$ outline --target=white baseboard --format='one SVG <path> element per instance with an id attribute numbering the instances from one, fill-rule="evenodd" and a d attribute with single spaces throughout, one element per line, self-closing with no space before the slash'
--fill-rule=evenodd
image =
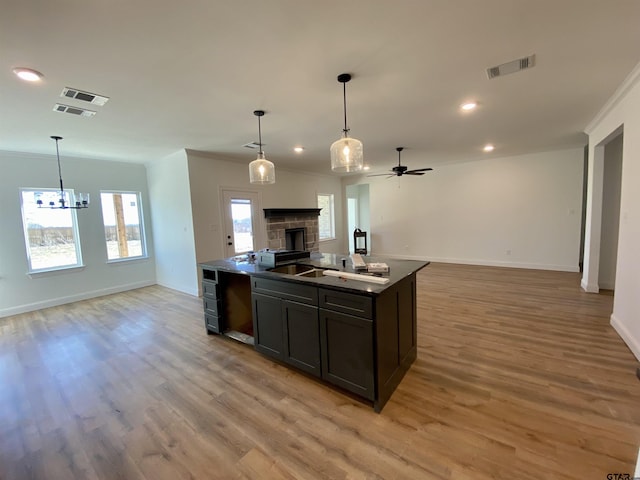
<path id="1" fill-rule="evenodd" d="M 585 278 L 583 278 L 580 283 L 581 287 L 585 292 L 590 293 L 599 293 L 599 285 L 595 284 L 590 284 L 583 279 Z"/>
<path id="2" fill-rule="evenodd" d="M 499 261 L 488 260 L 466 259 L 435 257 L 420 256 L 402 255 L 383 253 L 375 253 L 374 256 L 377 255 L 391 258 L 417 260 L 457 264 L 485 266 L 491 266 L 513 268 L 544 270 L 571 272 L 579 272 L 579 267 L 575 266 L 546 264 L 539 264 Z"/>
<path id="3" fill-rule="evenodd" d="M 57 306 L 112 294 L 144 287 L 155 285 L 156 281 L 145 281 L 135 283 L 120 285 L 113 287 L 104 289 L 89 291 L 63 297 L 59 297 L 32 303 L 17 306 L 0 310 L 0 318 L 38 310 L 45 308 Z"/>
<path id="4" fill-rule="evenodd" d="M 635 338 L 629 331 L 624 323 L 618 318 L 613 314 L 612 314 L 610 318 L 610 322 L 613 327 L 629 348 L 636 358 L 640 361 L 640 338 Z"/>
<path id="5" fill-rule="evenodd" d="M 162 281 L 157 281 L 157 284 L 161 286 L 187 294 L 197 297 L 201 295 L 197 288 L 194 289 L 190 287 L 186 287 L 182 285 L 174 284 Z"/>

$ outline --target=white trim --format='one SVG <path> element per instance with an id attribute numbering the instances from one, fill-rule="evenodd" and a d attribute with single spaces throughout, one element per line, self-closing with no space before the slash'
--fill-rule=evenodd
<path id="1" fill-rule="evenodd" d="M 584 128 L 584 132 L 589 136 L 600 123 L 624 98 L 627 94 L 640 80 L 640 63 L 638 63 L 601 109 L 590 123 Z"/>
<path id="2" fill-rule="evenodd" d="M 599 293 L 599 285 L 595 284 L 590 284 L 583 278 L 582 277 L 580 285 L 583 290 L 588 293 Z"/>
<path id="3" fill-rule="evenodd" d="M 200 293 L 198 288 L 195 289 L 183 286 L 183 285 L 172 284 L 164 282 L 158 282 L 157 284 L 164 287 L 184 293 L 195 297 L 199 297 Z"/>
<path id="4" fill-rule="evenodd" d="M 37 278 L 57 275 L 61 274 L 78 272 L 84 270 L 87 266 L 83 264 L 84 265 L 76 265 L 51 268 L 29 271 L 25 274 L 33 279 L 37 279 Z"/>
<path id="5" fill-rule="evenodd" d="M 634 478 L 640 478 L 640 450 L 639 448 L 638 455 L 635 469 Z"/>
<path id="6" fill-rule="evenodd" d="M 157 284 L 155 281 L 144 281 L 103 289 L 90 291 L 64 297 L 60 297 L 48 300 L 27 304 L 0 310 L 0 318 L 38 310 L 45 308 L 57 306 L 98 297 L 149 286 Z"/>
<path id="7" fill-rule="evenodd" d="M 108 260 L 105 263 L 108 265 L 114 265 L 126 263 L 134 263 L 143 261 L 148 260 L 150 259 L 149 255 L 142 255 L 144 256 L 127 257 Z"/>
<path id="8" fill-rule="evenodd" d="M 542 264 L 525 263 L 470 259 L 448 258 L 441 258 L 421 256 L 399 255 L 384 253 L 371 253 L 370 256 L 382 256 L 391 258 L 428 261 L 440 263 L 447 263 L 468 265 L 487 266 L 543 270 L 559 271 L 576 273 L 579 272 L 579 267 L 566 265 Z"/>
<path id="9" fill-rule="evenodd" d="M 612 314 L 610 318 L 610 323 L 637 359 L 640 361 L 640 341 L 636 338 L 630 333 L 625 325 L 613 314 Z"/>

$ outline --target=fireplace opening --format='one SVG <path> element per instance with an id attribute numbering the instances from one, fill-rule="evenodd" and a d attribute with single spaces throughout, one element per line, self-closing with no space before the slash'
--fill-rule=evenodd
<path id="1" fill-rule="evenodd" d="M 292 228 L 285 230 L 285 246 L 286 250 L 302 251 L 306 250 L 306 245 L 305 228 Z"/>

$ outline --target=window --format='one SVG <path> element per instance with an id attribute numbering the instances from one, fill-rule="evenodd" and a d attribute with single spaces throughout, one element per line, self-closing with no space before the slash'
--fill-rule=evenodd
<path id="1" fill-rule="evenodd" d="M 318 194 L 317 196 L 318 208 L 321 208 L 319 219 L 319 239 L 322 240 L 334 239 L 335 237 L 334 199 L 334 194 Z"/>
<path id="2" fill-rule="evenodd" d="M 101 191 L 101 198 L 102 211 L 108 261 L 114 261 L 135 258 L 146 257 L 146 248 L 142 222 L 142 212 L 139 192 L 109 192 Z"/>
<path id="3" fill-rule="evenodd" d="M 29 269 L 29 273 L 78 267 L 82 266 L 82 259 L 77 224 L 76 209 L 62 209 L 38 208 L 36 202 L 39 198 L 45 206 L 52 202 L 57 206 L 61 191 L 53 189 L 26 189 L 20 189 L 23 224 Z M 67 202 L 70 194 L 73 199 L 73 190 L 65 190 Z"/>
<path id="4" fill-rule="evenodd" d="M 250 199 L 243 199 L 233 198 L 231 201 L 231 211 L 233 226 L 234 244 L 235 254 L 245 253 L 254 250 L 253 228 L 252 219 L 252 207 Z"/>

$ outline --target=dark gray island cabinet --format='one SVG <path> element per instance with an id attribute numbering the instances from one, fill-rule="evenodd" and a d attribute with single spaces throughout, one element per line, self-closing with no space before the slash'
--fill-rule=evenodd
<path id="1" fill-rule="evenodd" d="M 373 402 L 375 412 L 381 410 L 417 356 L 416 287 L 416 272 L 429 262 L 386 260 L 391 263 L 392 273 L 389 284 L 381 285 L 333 277 L 305 278 L 270 273 L 257 265 L 251 268 L 213 268 L 214 263 L 221 267 L 221 261 L 203 264 L 203 294 L 205 313 L 205 325 L 209 333 L 223 333 L 228 329 L 234 330 L 233 323 L 247 324 L 247 311 L 251 317 L 250 333 L 257 351 Z M 249 304 L 239 320 L 231 319 L 239 313 L 238 298 L 243 298 Z"/>

